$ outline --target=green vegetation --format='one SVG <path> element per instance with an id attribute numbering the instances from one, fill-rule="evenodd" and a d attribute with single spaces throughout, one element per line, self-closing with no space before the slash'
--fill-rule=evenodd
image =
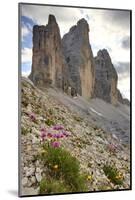
<path id="1" fill-rule="evenodd" d="M 44 122 L 49 126 L 51 126 L 55 124 L 53 120 L 49 119 L 48 119 Z"/>
<path id="2" fill-rule="evenodd" d="M 63 193 L 70 192 L 70 190 L 65 183 L 59 180 L 52 179 L 48 180 L 44 178 L 43 178 L 40 183 L 40 194 L 42 194 L 49 193 L 47 194 L 56 193 Z"/>
<path id="3" fill-rule="evenodd" d="M 116 185 L 122 185 L 123 183 L 123 178 L 124 178 L 122 173 L 119 172 L 115 166 L 105 165 L 104 164 L 103 170 L 105 174 L 108 178 L 109 180 L 110 178 L 110 181 Z"/>
<path id="4" fill-rule="evenodd" d="M 25 127 L 21 127 L 21 134 L 26 135 L 28 131 L 27 130 Z"/>
<path id="5" fill-rule="evenodd" d="M 64 184 L 63 184 L 66 190 L 68 188 L 69 191 L 74 192 L 87 191 L 86 182 L 85 176 L 80 174 L 79 164 L 78 160 L 74 157 L 67 151 L 61 148 L 55 148 L 48 145 L 44 145 L 44 148 L 46 153 L 42 154 L 41 153 L 41 158 L 45 165 L 47 166 L 48 170 L 48 176 L 54 178 L 50 181 L 49 179 L 49 187 L 53 190 L 54 185 L 56 185 L 62 180 Z M 55 187 L 55 192 L 60 192 L 60 191 L 59 187 Z M 41 187 L 42 183 L 40 186 L 40 191 L 43 191 Z M 45 184 L 47 184 L 48 180 L 45 181 Z M 62 190 L 61 193 L 63 190 L 62 188 Z"/>

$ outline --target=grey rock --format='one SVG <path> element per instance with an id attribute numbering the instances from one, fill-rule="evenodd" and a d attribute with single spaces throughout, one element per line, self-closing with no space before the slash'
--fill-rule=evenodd
<path id="1" fill-rule="evenodd" d="M 35 184 L 36 183 L 36 179 L 35 176 L 32 176 L 31 179 L 30 179 L 32 184 Z"/>
<path id="2" fill-rule="evenodd" d="M 22 178 L 22 186 L 27 186 L 28 182 L 28 178 L 27 177 L 23 177 L 25 178 Z"/>
<path id="3" fill-rule="evenodd" d="M 41 172 L 40 174 L 39 172 L 35 174 L 37 181 L 38 182 L 40 182 L 42 179 Z"/>
<path id="4" fill-rule="evenodd" d="M 107 50 L 105 49 L 101 50 L 99 50 L 96 57 L 95 58 L 95 81 L 94 96 L 102 99 L 106 101 L 115 105 L 119 102 L 122 102 L 122 96 L 120 92 L 117 88 L 118 76 L 116 71 L 112 63 L 111 58 Z"/>
<path id="5" fill-rule="evenodd" d="M 67 64 L 68 64 L 69 72 L 71 79 L 74 84 L 75 90 L 78 94 L 84 97 L 89 98 L 93 96 L 94 85 L 95 81 L 94 68 L 94 59 L 89 40 L 89 27 L 87 22 L 85 19 L 81 19 L 76 23 L 78 24 L 72 27 L 71 28 L 68 33 L 63 36 L 62 43 L 63 51 Z"/>
<path id="6" fill-rule="evenodd" d="M 34 144 L 38 144 L 40 141 L 40 139 L 33 135 L 31 135 L 33 145 Z"/>
<path id="7" fill-rule="evenodd" d="M 130 101 L 128 99 L 124 98 L 123 100 L 123 104 L 125 104 L 129 106 L 130 106 Z"/>
<path id="8" fill-rule="evenodd" d="M 27 178 L 28 176 L 32 176 L 34 174 L 35 170 L 34 166 L 33 168 L 28 168 L 28 171 L 27 169 L 26 173 Z"/>
<path id="9" fill-rule="evenodd" d="M 32 71 L 29 77 L 35 85 L 39 87 L 39 88 L 43 88 L 49 86 L 55 86 L 65 91 L 68 87 L 68 70 L 62 51 L 61 39 L 59 27 L 54 16 L 53 15 L 49 15 L 48 24 L 45 26 L 39 26 L 35 25 L 33 28 L 33 48 L 32 67 Z"/>
<path id="10" fill-rule="evenodd" d="M 39 167 L 40 164 L 38 159 L 35 163 L 36 167 Z"/>
<path id="11" fill-rule="evenodd" d="M 28 187 L 30 188 L 22 188 L 21 194 L 24 195 L 28 195 L 26 196 L 31 195 L 33 195 L 31 196 L 39 194 L 39 188 L 36 188 L 36 189 L 32 187 Z"/>

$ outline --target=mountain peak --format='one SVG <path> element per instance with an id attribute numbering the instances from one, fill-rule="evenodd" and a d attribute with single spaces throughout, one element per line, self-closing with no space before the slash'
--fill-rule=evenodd
<path id="1" fill-rule="evenodd" d="M 48 24 L 55 23 L 57 23 L 56 20 L 55 16 L 51 14 L 50 14 L 48 18 Z"/>

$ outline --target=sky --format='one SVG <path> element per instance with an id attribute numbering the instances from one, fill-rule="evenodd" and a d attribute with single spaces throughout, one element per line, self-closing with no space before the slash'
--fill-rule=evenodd
<path id="1" fill-rule="evenodd" d="M 121 92 L 123 97 L 130 99 L 130 12 L 128 11 L 95 9 L 91 9 L 77 8 L 48 6 L 34 5 L 23 4 L 21 7 L 21 45 L 22 43 L 21 52 L 21 70 L 23 76 L 27 76 L 31 73 L 32 55 L 32 33 L 33 25 L 37 24 L 38 25 L 46 25 L 48 21 L 48 15 L 51 14 L 55 15 L 58 24 L 60 29 L 61 37 L 68 32 L 71 27 L 76 24 L 78 20 L 82 18 L 86 19 L 89 25 L 90 30 L 89 35 L 90 42 L 94 56 L 98 55 L 97 54 L 98 50 L 106 48 L 108 51 L 112 60 L 112 62 L 118 74 L 118 87 Z"/>

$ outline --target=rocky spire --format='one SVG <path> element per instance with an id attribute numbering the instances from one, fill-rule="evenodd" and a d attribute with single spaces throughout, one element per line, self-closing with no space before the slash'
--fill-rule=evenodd
<path id="1" fill-rule="evenodd" d="M 86 98 L 89 98 L 93 96 L 95 79 L 94 70 L 94 61 L 92 52 L 89 40 L 89 26 L 86 20 L 84 19 L 80 19 L 75 26 L 71 27 L 71 28 L 67 34 L 65 34 L 62 40 L 63 52 L 68 65 L 69 71 L 70 76 L 75 86 L 76 92 Z"/>
<path id="2" fill-rule="evenodd" d="M 29 77 L 34 83 L 36 86 L 41 87 L 45 87 L 49 85 L 55 86 L 59 88 L 63 89 L 67 87 L 68 75 L 67 69 L 68 69 L 62 53 L 61 39 L 60 35 L 60 31 L 58 25 L 56 21 L 55 16 L 49 14 L 48 23 L 46 26 L 39 26 L 37 25 L 33 27 L 33 48 L 32 67 L 32 71 Z"/>
<path id="3" fill-rule="evenodd" d="M 95 58 L 95 87 L 94 91 L 95 95 L 94 96 L 102 99 L 108 102 L 113 104 L 117 104 L 118 102 L 122 102 L 122 96 L 120 92 L 117 88 L 118 76 L 116 71 L 113 65 L 109 54 L 107 50 L 105 49 L 101 50 L 99 50 L 96 57 Z"/>

